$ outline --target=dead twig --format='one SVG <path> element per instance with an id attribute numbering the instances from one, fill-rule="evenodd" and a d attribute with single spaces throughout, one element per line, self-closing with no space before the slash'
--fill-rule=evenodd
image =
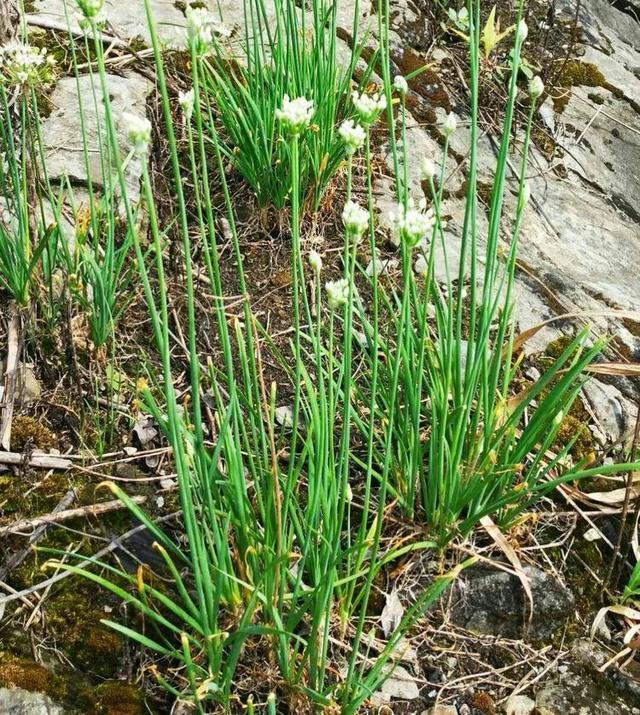
<path id="1" fill-rule="evenodd" d="M 32 529 L 44 525 L 58 523 L 79 517 L 92 516 L 96 516 L 121 509 L 126 508 L 125 504 L 119 500 L 110 501 L 73 509 L 69 509 L 35 518 L 21 520 L 4 527 L 0 527 L 0 536 L 4 536 L 10 534 L 18 534 L 28 529 Z M 134 503 L 139 504 L 146 502 L 147 498 L 144 496 L 132 496 L 131 499 Z"/>
<path id="2" fill-rule="evenodd" d="M 20 313 L 16 303 L 12 302 L 9 307 L 9 315 L 7 333 L 7 353 L 5 369 L 2 412 L 0 423 L 0 444 L 4 450 L 10 450 L 11 430 L 18 364 L 20 335 Z"/>
<path id="3" fill-rule="evenodd" d="M 7 603 L 17 600 L 26 601 L 27 605 L 32 606 L 30 602 L 26 600 L 26 597 L 34 593 L 40 592 L 69 576 L 71 572 L 66 571 L 62 571 L 43 581 L 20 591 L 16 591 L 7 585 L 0 583 L 0 587 L 8 591 L 8 595 L 0 597 L 0 611 Z M 115 539 L 107 546 L 95 553 L 91 558 L 84 559 L 79 563 L 75 565 L 79 568 L 84 568 L 93 564 L 122 546 L 126 541 L 136 534 L 146 529 L 146 525 L 140 524 L 121 536 Z M 169 521 L 177 516 L 182 512 L 175 512 L 157 520 L 157 524 Z"/>
<path id="4" fill-rule="evenodd" d="M 66 470 L 72 467 L 72 463 L 70 459 L 52 455 L 34 453 L 30 455 L 17 452 L 6 452 L 0 451 L 0 464 L 16 466 L 29 466 L 34 468 L 43 469 Z"/>

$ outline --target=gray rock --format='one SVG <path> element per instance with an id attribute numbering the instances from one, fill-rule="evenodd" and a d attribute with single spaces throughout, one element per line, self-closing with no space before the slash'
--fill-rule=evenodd
<path id="1" fill-rule="evenodd" d="M 463 572 L 453 588 L 451 618 L 454 623 L 474 632 L 516 639 L 522 638 L 526 627 L 529 605 L 521 583 L 517 577 L 503 571 L 477 566 Z M 533 615 L 526 634 L 529 639 L 537 640 L 549 637 L 553 632 L 564 625 L 571 616 L 574 601 L 571 592 L 553 577 L 534 567 L 525 566 L 524 571 L 529 579 L 533 597 Z"/>
<path id="2" fill-rule="evenodd" d="M 143 0 L 133 0 L 133 2 L 122 2 L 122 0 L 105 0 L 104 15 L 113 31 L 120 39 L 127 40 L 140 38 L 149 43 L 150 37 Z M 178 9 L 174 0 L 151 0 L 151 7 L 157 33 L 160 39 L 170 46 L 179 46 L 184 44 L 186 23 L 184 14 Z M 32 11 L 33 19 L 57 23 L 63 27 L 67 27 L 65 8 L 65 0 L 34 0 Z M 75 2 L 66 1 L 71 28 L 75 31 L 79 31 L 78 14 L 75 8 Z"/>
<path id="3" fill-rule="evenodd" d="M 593 415 L 599 427 L 608 442 L 618 442 L 631 432 L 636 420 L 638 408 L 631 401 L 627 400 L 615 386 L 593 379 L 584 386 L 581 398 L 584 405 Z"/>
<path id="4" fill-rule="evenodd" d="M 616 664 L 612 665 L 603 673 L 597 670 L 610 660 L 612 654 L 596 642 L 586 639 L 580 639 L 573 644 L 570 653 L 572 663 L 571 668 L 578 674 L 588 674 L 598 682 L 602 683 L 601 687 L 614 691 L 630 706 L 640 706 L 640 684 L 636 678 L 620 669 Z"/>
<path id="5" fill-rule="evenodd" d="M 517 695 L 515 696 L 511 696 L 506 703 L 505 710 L 506 715 L 531 715 L 534 711 L 536 707 L 535 701 L 528 697 L 523 695 Z"/>
<path id="6" fill-rule="evenodd" d="M 3 715 L 64 715 L 64 710 L 53 702 L 46 694 L 27 691 L 18 688 L 8 689 L 2 688 L 0 691 L 0 712 Z"/>
<path id="7" fill-rule="evenodd" d="M 632 708 L 621 698 L 604 685 L 598 679 L 568 671 L 545 685 L 536 695 L 536 706 L 538 715 L 627 715 L 632 713 Z"/>
<path id="8" fill-rule="evenodd" d="M 574 172 L 591 185 L 597 185 L 604 195 L 611 196 L 613 203 L 634 220 L 640 220 L 640 191 L 630 191 L 630 186 L 640 182 L 640 137 L 635 129 L 639 119 L 638 115 L 628 103 L 620 100 L 607 90 L 600 88 L 596 92 L 602 104 L 595 104 L 590 97 L 595 92 L 593 88 L 578 87 L 573 89 L 571 97 L 563 112 L 558 118 L 562 130 L 558 137 L 558 142 L 566 151 L 563 163 L 568 170 Z M 640 98 L 640 82 L 634 79 L 638 85 L 638 95 Z"/>
<path id="9" fill-rule="evenodd" d="M 85 183 L 89 177 L 98 188 L 104 186 L 99 146 L 99 136 L 105 143 L 106 133 L 101 89 L 93 85 L 89 75 L 82 75 L 79 80 L 79 93 L 74 77 L 62 78 L 56 87 L 51 98 L 54 109 L 49 117 L 44 120 L 42 129 L 44 148 L 49 178 L 54 180 L 67 176 L 72 182 Z M 107 84 L 110 94 L 112 111 L 123 157 L 128 150 L 122 118 L 124 112 L 144 116 L 146 112 L 146 100 L 152 86 L 148 80 L 136 74 L 132 74 L 125 77 L 108 75 Z M 133 156 L 126 167 L 125 175 L 128 197 L 135 202 L 140 194 L 139 183 L 142 169 L 141 160 Z M 87 138 L 88 160 L 88 173 L 81 142 L 80 103 L 82 104 Z"/>

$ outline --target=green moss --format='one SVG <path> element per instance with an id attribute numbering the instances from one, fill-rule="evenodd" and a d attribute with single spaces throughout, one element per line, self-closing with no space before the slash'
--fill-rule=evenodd
<path id="1" fill-rule="evenodd" d="M 578 461 L 594 459 L 597 448 L 597 444 L 589 427 L 591 417 L 578 397 L 573 403 L 568 413 L 564 418 L 558 431 L 555 448 L 559 450 L 575 439 L 571 452 L 572 457 Z M 536 362 L 542 373 L 550 368 L 554 361 L 558 359 L 574 340 L 574 335 L 562 335 L 548 345 L 544 353 L 538 357 Z M 551 384 L 543 391 L 542 396 L 548 395 L 557 381 L 553 380 Z"/>
<path id="2" fill-rule="evenodd" d="M 13 451 L 23 451 L 24 448 L 29 445 L 41 450 L 47 451 L 56 445 L 56 440 L 55 436 L 45 425 L 31 416 L 16 416 L 12 421 L 11 438 L 11 447 Z"/>
<path id="3" fill-rule="evenodd" d="M 95 691 L 96 701 L 96 706 L 95 711 L 101 715 L 140 715 L 143 711 L 143 698 L 139 690 L 134 686 L 130 684 L 118 681 L 110 681 L 100 685 Z"/>
<path id="4" fill-rule="evenodd" d="M 44 667 L 30 660 L 17 658 L 9 655 L 0 654 L 0 687 L 9 688 L 20 688 L 26 690 L 45 693 L 55 701 L 61 701 L 67 692 L 67 688 L 64 679 L 56 675 Z"/>
<path id="5" fill-rule="evenodd" d="M 566 107 L 571 96 L 571 88 L 575 86 L 602 87 L 606 85 L 606 80 L 604 76 L 597 66 L 592 63 L 582 62 L 578 60 L 568 60 L 563 66 L 554 84 L 559 89 L 558 94 L 553 100 L 555 111 L 560 114 Z"/>
<path id="6" fill-rule="evenodd" d="M 88 582 L 76 582 L 73 588 L 65 589 L 49 598 L 46 607 L 46 619 L 47 627 L 68 655 L 74 664 L 93 673 L 107 677 L 116 671 L 122 651 L 122 639 L 113 631 L 99 622 L 104 616 L 104 604 L 96 600 L 96 594 L 105 595 L 103 591 L 98 591 Z"/>

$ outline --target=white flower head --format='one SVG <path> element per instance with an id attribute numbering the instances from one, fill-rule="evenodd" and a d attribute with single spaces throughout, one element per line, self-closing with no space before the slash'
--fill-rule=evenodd
<path id="1" fill-rule="evenodd" d="M 185 117 L 186 121 L 190 120 L 192 116 L 194 107 L 194 101 L 195 97 L 193 88 L 188 91 L 184 93 L 179 91 L 179 103 Z"/>
<path id="2" fill-rule="evenodd" d="M 408 83 L 405 77 L 401 75 L 397 75 L 394 79 L 394 83 L 393 84 L 394 88 L 400 95 L 405 96 L 408 92 L 409 88 Z"/>
<path id="3" fill-rule="evenodd" d="M 131 145 L 133 151 L 136 156 L 142 156 L 147 153 L 151 141 L 152 127 L 150 121 L 145 117 L 130 113 L 125 113 L 122 117 L 127 138 Z"/>
<path id="4" fill-rule="evenodd" d="M 443 123 L 442 128 L 442 133 L 447 137 L 451 136 L 455 132 L 457 128 L 457 119 L 455 114 L 451 111 L 446 117 Z"/>
<path id="5" fill-rule="evenodd" d="M 216 20 L 215 16 L 209 11 L 203 8 L 193 8 L 189 7 L 186 12 L 187 28 L 187 36 L 188 46 L 195 49 L 196 54 L 201 55 L 209 51 L 214 41 L 215 36 L 228 37 L 231 33 L 229 29 L 224 25 Z"/>
<path id="6" fill-rule="evenodd" d="M 315 273 L 320 274 L 322 267 L 322 259 L 319 253 L 315 250 L 311 250 L 308 255 L 308 261 L 310 266 Z"/>
<path id="7" fill-rule="evenodd" d="M 521 195 L 519 197 L 518 206 L 518 210 L 521 212 L 529 201 L 531 196 L 531 190 L 529 182 L 525 182 L 522 191 Z"/>
<path id="8" fill-rule="evenodd" d="M 524 42 L 528 35 L 528 26 L 524 20 L 520 20 L 517 29 L 517 38 L 520 42 Z"/>
<path id="9" fill-rule="evenodd" d="M 15 86 L 25 85 L 32 86 L 49 84 L 53 78 L 53 68 L 56 60 L 43 48 L 37 48 L 22 42 L 10 42 L 0 47 L 0 81 Z"/>
<path id="10" fill-rule="evenodd" d="M 345 206 L 342 215 L 343 222 L 347 233 L 354 237 L 357 241 L 360 239 L 369 226 L 370 220 L 370 215 L 368 211 L 353 201 L 348 201 Z"/>
<path id="11" fill-rule="evenodd" d="M 437 167 L 435 163 L 432 159 L 428 157 L 424 157 L 421 162 L 420 168 L 421 176 L 422 180 L 427 181 L 431 180 L 437 172 Z"/>
<path id="12" fill-rule="evenodd" d="M 379 115 L 386 107 L 386 99 L 383 94 L 378 93 L 371 95 L 364 93 L 360 94 L 355 90 L 352 95 L 353 103 L 357 113 L 361 121 L 365 126 L 369 126 L 377 119 Z"/>
<path id="13" fill-rule="evenodd" d="M 348 504 L 351 504 L 353 500 L 353 494 L 352 490 L 351 485 L 347 482 L 345 489 L 345 498 Z"/>
<path id="14" fill-rule="evenodd" d="M 417 209 L 410 198 L 406 207 L 402 204 L 398 204 L 397 209 L 390 214 L 390 218 L 398 240 L 405 242 L 407 246 L 411 249 L 415 248 L 419 243 L 426 239 L 432 231 L 435 223 L 434 213 L 432 209 L 427 210 L 422 201 Z"/>
<path id="15" fill-rule="evenodd" d="M 344 143 L 347 152 L 350 156 L 360 149 L 364 144 L 366 136 L 364 128 L 360 125 L 355 123 L 352 119 L 348 119 L 343 121 L 338 130 L 338 133 Z"/>
<path id="16" fill-rule="evenodd" d="M 342 278 L 335 281 L 328 281 L 325 286 L 329 306 L 331 310 L 336 310 L 346 305 L 349 299 L 350 286 L 348 280 L 344 278 Z"/>
<path id="17" fill-rule="evenodd" d="M 303 129 L 308 126 L 315 112 L 313 101 L 303 97 L 299 97 L 292 100 L 285 93 L 281 109 L 276 109 L 275 116 L 291 134 L 298 134 Z"/>
<path id="18" fill-rule="evenodd" d="M 77 5 L 84 17 L 88 20 L 95 20 L 103 8 L 104 0 L 76 0 Z"/>
<path id="19" fill-rule="evenodd" d="M 537 75 L 529 81 L 529 94 L 532 99 L 535 100 L 541 96 L 544 90 L 544 85 L 540 77 Z"/>

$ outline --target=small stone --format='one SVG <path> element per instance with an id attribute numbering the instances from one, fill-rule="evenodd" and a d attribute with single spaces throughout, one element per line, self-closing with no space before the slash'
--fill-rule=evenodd
<path id="1" fill-rule="evenodd" d="M 593 542 L 602 539 L 602 535 L 600 531 L 594 527 L 592 527 L 585 532 L 583 536 L 584 539 L 589 542 Z"/>
<path id="2" fill-rule="evenodd" d="M 437 705 L 427 710 L 423 711 L 421 715 L 458 715 L 458 711 L 456 707 L 452 705 Z"/>
<path id="3" fill-rule="evenodd" d="M 527 696 L 521 695 L 516 695 L 510 697 L 506 704 L 505 710 L 507 715 L 531 715 L 536 707 L 536 702 Z"/>
<path id="4" fill-rule="evenodd" d="M 406 669 L 401 666 L 397 666 L 393 670 L 392 674 L 383 684 L 380 690 L 384 700 L 388 702 L 390 698 L 396 698 L 404 700 L 412 700 L 416 699 L 421 695 L 415 679 Z"/>
<path id="5" fill-rule="evenodd" d="M 536 382 L 540 379 L 541 375 L 540 371 L 534 366 L 530 366 L 525 373 L 526 377 L 534 382 Z"/>
<path id="6" fill-rule="evenodd" d="M 293 426 L 293 410 L 291 406 L 278 406 L 275 411 L 275 421 L 280 425 L 290 430 Z"/>

